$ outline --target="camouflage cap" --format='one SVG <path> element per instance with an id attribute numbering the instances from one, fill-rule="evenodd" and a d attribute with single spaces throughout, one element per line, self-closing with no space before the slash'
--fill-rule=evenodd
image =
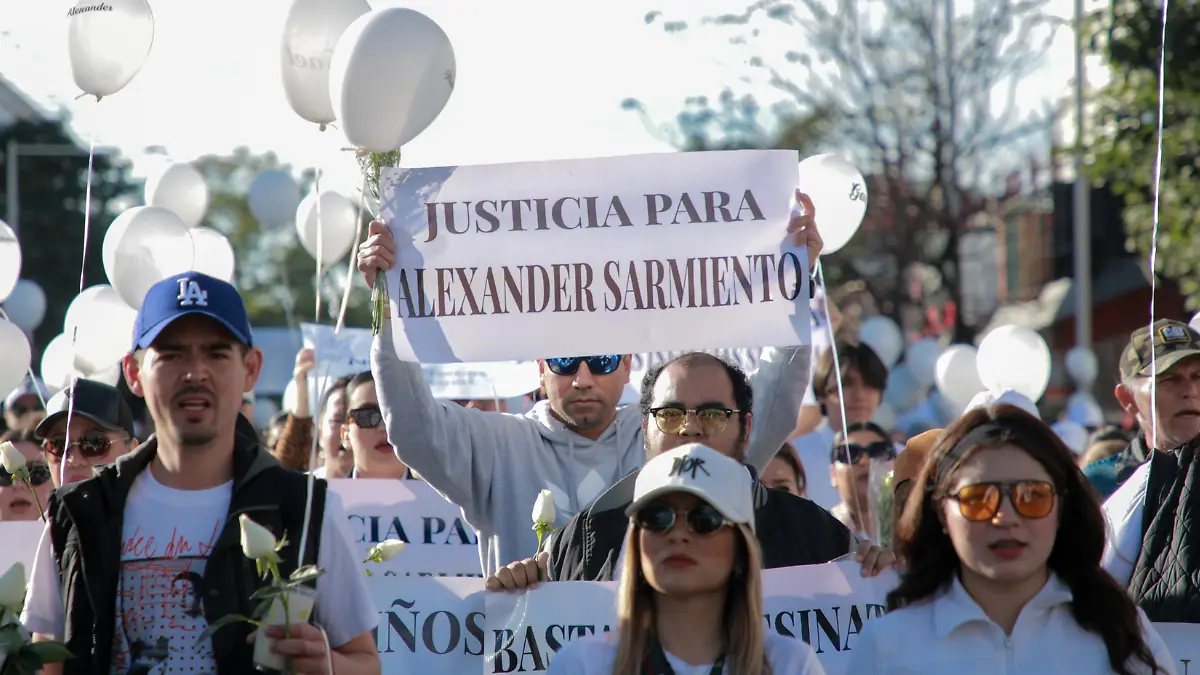
<path id="1" fill-rule="evenodd" d="M 1123 351 L 1120 362 L 1120 372 L 1122 379 L 1128 379 L 1161 374 L 1183 359 L 1195 355 L 1200 355 L 1200 334 L 1184 323 L 1176 320 L 1160 319 L 1150 327 L 1141 327 L 1132 333 L 1130 341 Z"/>

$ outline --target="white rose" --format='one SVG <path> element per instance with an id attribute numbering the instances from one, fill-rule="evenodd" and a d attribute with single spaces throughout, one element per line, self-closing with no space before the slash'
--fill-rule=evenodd
<path id="1" fill-rule="evenodd" d="M 19 612 L 24 603 L 26 591 L 26 579 L 24 565 L 17 561 L 0 578 L 0 616 L 8 611 Z"/>
<path id="2" fill-rule="evenodd" d="M 407 545 L 404 541 L 396 539 L 391 539 L 378 543 L 372 550 L 373 556 L 380 562 L 386 562 L 392 559 L 404 551 Z"/>
<path id="3" fill-rule="evenodd" d="M 277 541 L 270 531 L 253 521 L 247 515 L 243 514 L 239 516 L 240 531 L 241 535 L 240 539 L 243 552 L 246 557 L 254 560 L 275 559 L 278 545 Z"/>
<path id="4" fill-rule="evenodd" d="M 555 523 L 556 517 L 553 495 L 551 491 L 546 488 L 540 491 L 533 508 L 532 518 L 535 525 L 551 526 Z"/>
<path id="5" fill-rule="evenodd" d="M 22 453 L 10 442 L 0 443 L 0 464 L 11 476 L 26 468 L 26 460 Z"/>

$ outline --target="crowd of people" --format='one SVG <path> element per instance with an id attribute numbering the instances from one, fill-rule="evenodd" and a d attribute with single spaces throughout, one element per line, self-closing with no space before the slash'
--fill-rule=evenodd
<path id="1" fill-rule="evenodd" d="M 1133 431 L 1094 427 L 1088 448 L 1070 448 L 1039 415 L 1035 403 L 1014 392 L 989 392 L 945 428 L 900 435 L 874 422 L 890 373 L 871 347 L 839 332 L 826 350 L 787 345 L 763 350 L 755 374 L 708 353 L 687 353 L 645 372 L 636 405 L 618 406 L 631 372 L 628 354 L 552 357 L 540 361 L 541 391 L 527 414 L 507 414 L 494 401 L 435 400 L 419 365 L 397 358 L 388 323 L 372 345 L 371 370 L 331 383 L 310 409 L 307 379 L 318 363 L 311 349 L 296 355 L 297 404 L 259 431 L 248 420 L 262 359 L 236 288 L 192 272 L 154 285 L 142 306 L 119 388 L 82 379 L 53 396 L 34 378 L 4 399 L 5 436 L 29 467 L 28 486 L 0 470 L 0 521 L 47 519 L 22 620 L 36 640 L 62 640 L 76 657 L 45 672 L 250 672 L 253 626 L 226 624 L 207 641 L 183 644 L 179 627 L 252 612 L 259 576 L 237 547 L 237 515 L 248 514 L 290 542 L 310 542 L 280 550 L 283 574 L 312 563 L 328 571 L 314 580 L 317 622 L 269 634 L 298 673 L 378 673 L 374 631 L 379 621 L 338 496 L 321 479 L 421 480 L 458 507 L 479 536 L 480 569 L 490 592 L 511 592 L 557 581 L 617 581 L 619 622 L 614 631 L 572 641 L 550 663 L 555 673 L 823 673 L 808 645 L 767 632 L 762 617 L 761 570 L 855 559 L 865 577 L 893 567 L 900 575 L 885 617 L 867 623 L 853 649 L 852 673 L 968 672 L 1175 673 L 1175 663 L 1151 622 L 1200 623 L 1200 565 L 1189 539 L 1200 432 L 1200 335 L 1181 321 L 1161 320 L 1134 333 L 1122 355 L 1115 400 L 1139 423 Z M 357 256 L 368 285 L 395 263 L 395 247 L 387 226 L 373 222 Z M 558 527 L 544 544 L 529 526 L 529 507 L 552 485 Z M 789 225 L 790 234 L 815 257 L 822 247 L 811 202 Z M 879 513 L 879 471 L 891 472 L 891 512 Z M 179 583 L 190 583 L 194 607 L 161 601 Z"/>

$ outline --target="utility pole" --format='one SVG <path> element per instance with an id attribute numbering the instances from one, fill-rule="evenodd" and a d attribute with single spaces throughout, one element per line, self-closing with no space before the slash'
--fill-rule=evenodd
<path id="1" fill-rule="evenodd" d="M 1074 279 L 1076 305 L 1075 310 L 1076 346 L 1090 348 L 1092 344 L 1092 287 L 1091 248 L 1090 189 L 1084 173 L 1083 151 L 1086 141 L 1084 130 L 1085 112 L 1085 89 L 1086 75 L 1084 59 L 1084 5 L 1083 0 L 1075 0 L 1074 28 L 1075 32 L 1075 140 L 1073 200 Z"/>

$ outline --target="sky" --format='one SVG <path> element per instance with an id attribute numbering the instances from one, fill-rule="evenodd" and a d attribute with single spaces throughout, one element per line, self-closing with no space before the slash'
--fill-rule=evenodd
<path id="1" fill-rule="evenodd" d="M 737 86 L 748 59 L 795 49 L 797 31 L 769 30 L 760 40 L 738 49 L 725 44 L 725 34 L 712 29 L 670 34 L 643 21 L 647 11 L 660 10 L 669 17 L 692 18 L 731 8 L 730 0 L 607 0 L 597 3 L 532 0 L 410 0 L 404 3 L 375 0 L 373 7 L 404 5 L 426 13 L 445 29 L 456 51 L 456 89 L 441 116 L 404 150 L 403 164 L 411 166 L 453 165 L 620 155 L 671 150 L 670 146 L 647 131 L 637 116 L 619 108 L 629 96 L 643 100 L 655 118 L 669 122 L 689 95 L 717 94 L 725 86 Z M 315 167 L 324 170 L 332 184 L 346 189 L 357 184 L 357 169 L 338 130 L 320 132 L 289 109 L 279 77 L 279 35 L 289 2 L 285 0 L 149 0 L 155 14 L 155 42 L 144 68 L 125 89 L 99 102 L 80 98 L 69 71 L 66 44 L 66 13 L 72 2 L 40 0 L 5 9 L 0 25 L 0 71 L 42 107 L 67 110 L 81 139 L 116 147 L 135 160 L 135 173 L 144 173 L 151 162 L 140 157 L 147 146 L 165 146 L 172 160 L 187 161 L 208 153 L 226 153 L 243 144 L 255 151 L 273 151 L 296 168 Z M 1059 30 L 1044 68 L 1023 83 L 1020 98 L 1032 110 L 1047 98 L 1062 99 L 1073 75 L 1072 34 Z M 1068 18 L 1073 0 L 1049 0 L 1051 13 Z M 768 104 L 776 94 L 767 89 L 749 90 Z"/>

